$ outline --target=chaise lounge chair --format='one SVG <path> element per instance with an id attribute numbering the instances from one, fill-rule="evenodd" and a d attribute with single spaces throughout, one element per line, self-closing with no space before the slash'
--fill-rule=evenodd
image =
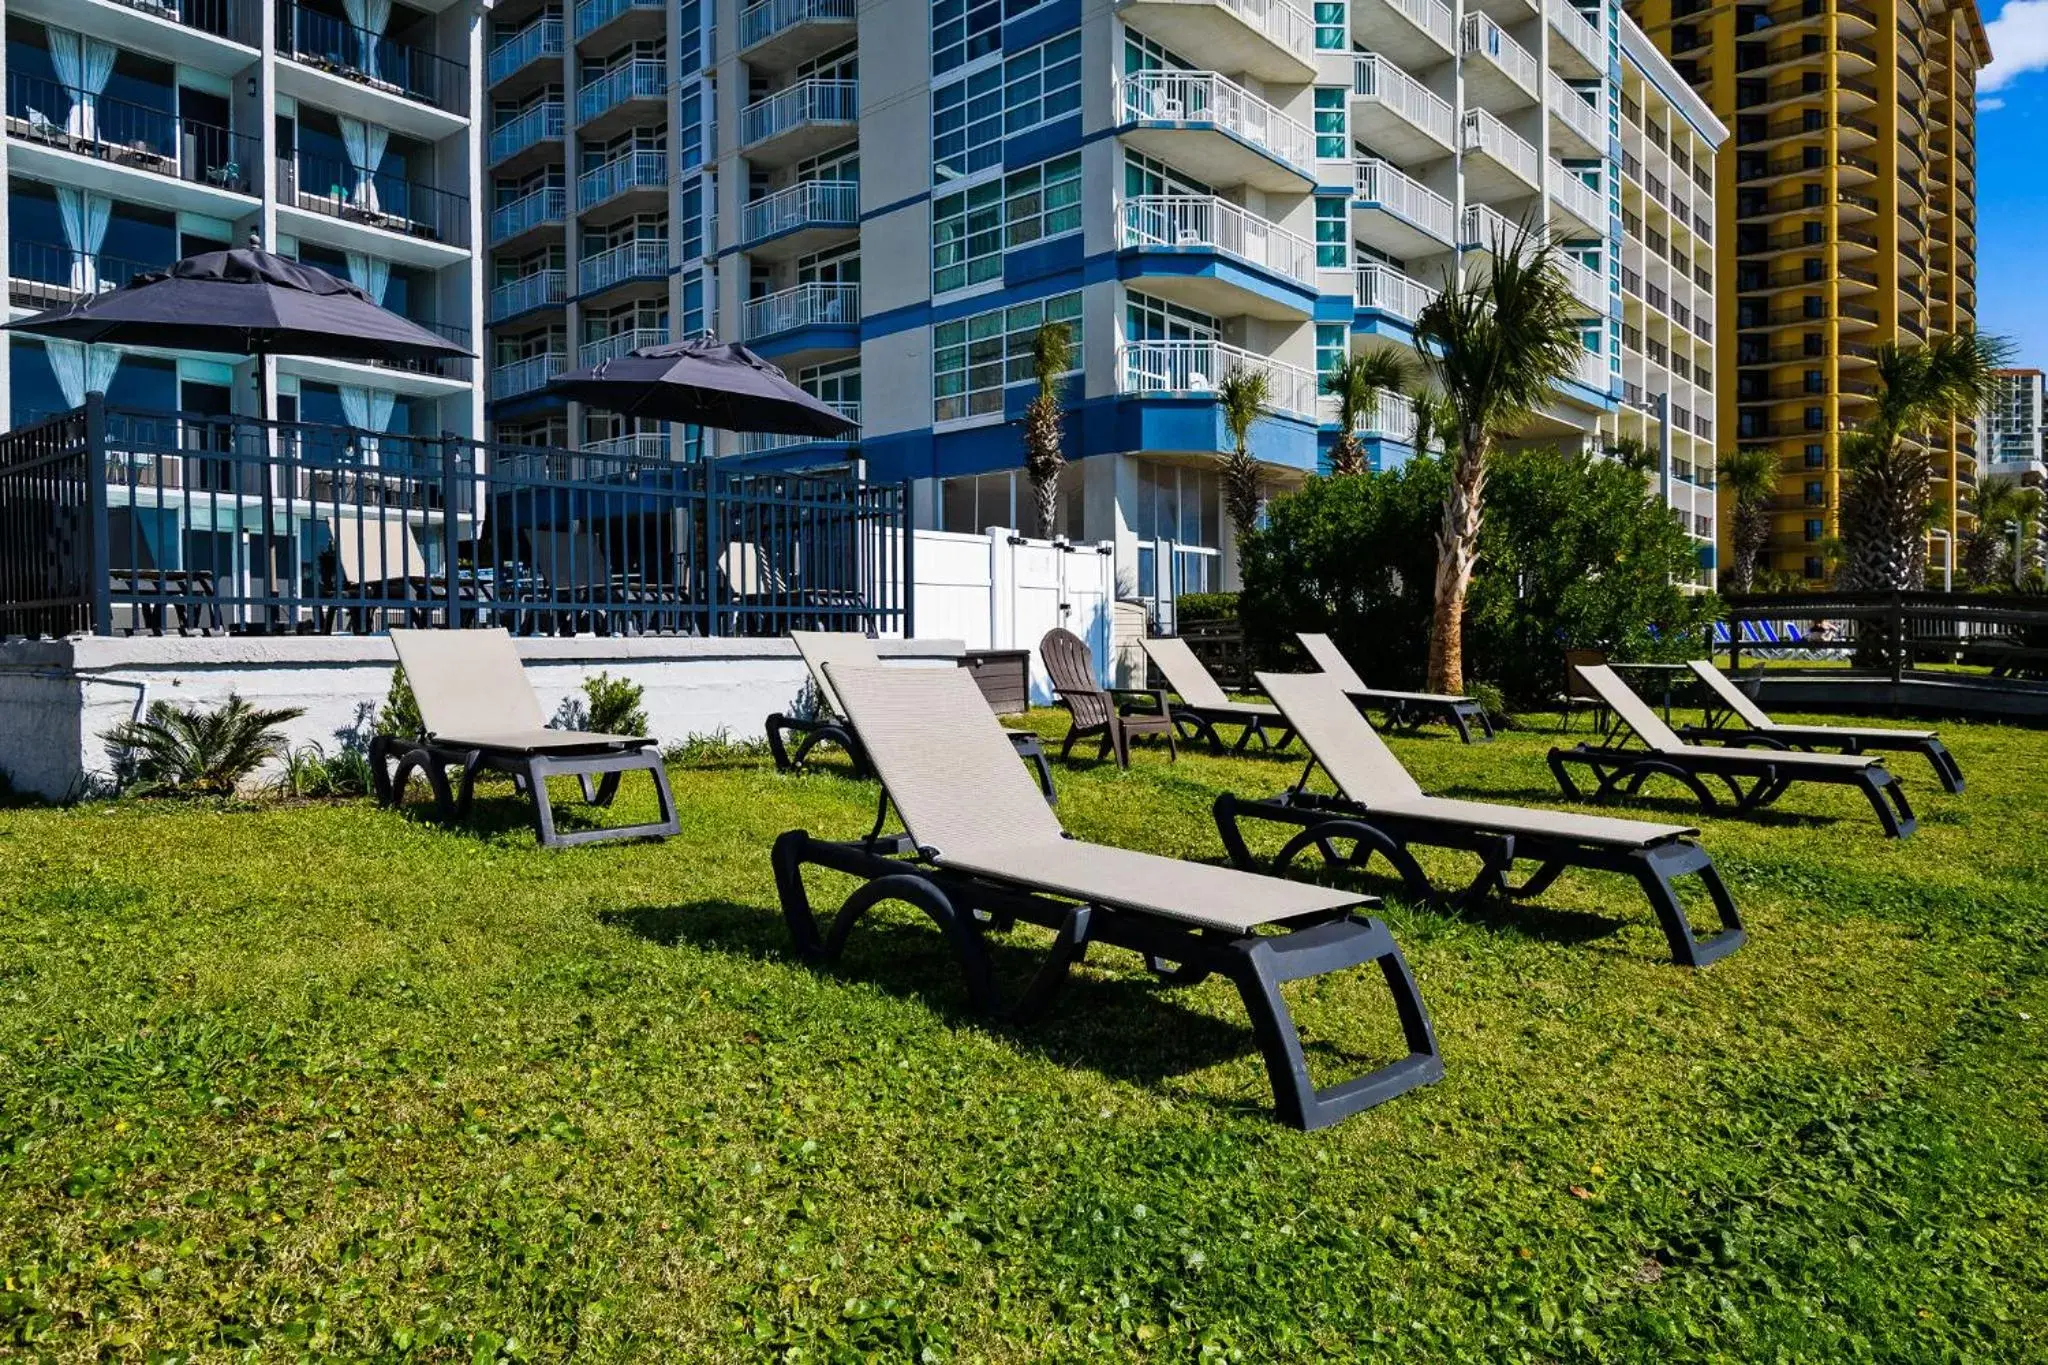
<path id="1" fill-rule="evenodd" d="M 1385 925 L 1357 914 L 1370 897 L 1070 839 L 1023 773 L 972 678 L 962 670 L 863 668 L 828 664 L 830 679 L 885 786 L 875 829 L 865 838 L 838 843 L 791 830 L 775 842 L 773 862 L 781 907 L 800 954 L 817 961 L 836 958 L 859 917 L 882 900 L 901 900 L 926 914 L 949 938 L 975 1008 L 993 1014 L 999 1005 L 983 935 L 1022 920 L 1054 931 L 1052 950 L 1010 1013 L 1020 1021 L 1036 1017 L 1091 944 L 1124 948 L 1141 954 L 1154 973 L 1181 983 L 1221 973 L 1236 985 L 1250 1015 L 1281 1119 L 1300 1128 L 1320 1128 L 1442 1076 L 1441 1058 L 1415 982 Z M 1377 964 L 1393 996 L 1409 1053 L 1370 1074 L 1318 1089 L 1308 1075 L 1301 1039 L 1280 991 L 1281 984 L 1368 964 Z M 806 866 L 825 867 L 863 880 L 822 932 L 803 881 Z M 881 833 L 892 802 L 905 828 L 901 837 Z"/>
<path id="2" fill-rule="evenodd" d="M 1326 634 L 1297 632 L 1297 637 L 1320 671 L 1334 679 L 1357 705 L 1383 708 L 1386 728 L 1415 728 L 1430 718 L 1441 719 L 1455 728 L 1465 744 L 1474 743 L 1472 729 L 1476 722 L 1482 742 L 1491 740 L 1495 734 L 1482 706 L 1474 697 L 1368 688 L 1332 639 Z"/>
<path id="3" fill-rule="evenodd" d="M 421 736 L 396 740 L 381 736 L 371 742 L 370 758 L 376 797 L 382 805 L 396 805 L 414 771 L 423 774 L 434 794 L 438 818 L 451 825 L 468 817 L 477 773 L 488 770 L 511 774 L 532 800 L 539 843 L 551 847 L 676 834 L 679 827 L 672 795 L 654 739 L 544 728 L 542 713 L 509 635 L 500 628 L 455 630 L 392 630 L 389 634 L 418 706 L 424 729 Z M 549 776 L 576 775 L 588 805 L 610 806 L 623 773 L 640 769 L 651 774 L 659 805 L 659 819 L 651 823 L 558 833 L 546 783 Z M 459 787 L 451 791 L 446 770 L 460 768 Z"/>
<path id="4" fill-rule="evenodd" d="M 1271 820 L 1301 826 L 1272 862 L 1272 872 L 1285 873 L 1303 853 L 1319 853 L 1326 863 L 1362 867 L 1375 852 L 1384 857 L 1416 900 L 1467 902 L 1492 894 L 1515 900 L 1542 894 L 1567 867 L 1631 875 L 1641 886 L 1664 931 L 1674 962 L 1700 968 L 1730 954 L 1746 940 L 1740 919 L 1722 879 L 1689 827 L 1427 796 L 1351 701 L 1349 689 L 1327 675 L 1261 675 L 1257 678 L 1310 750 L 1311 758 L 1296 784 L 1270 800 L 1246 801 L 1225 793 L 1215 801 L 1214 817 L 1233 864 L 1250 871 L 1256 866 L 1238 824 L 1244 818 Z M 1472 851 L 1483 860 L 1478 874 L 1466 890 L 1449 897 L 1435 890 L 1409 850 L 1416 845 Z M 1716 933 L 1695 934 L 1677 894 L 1674 880 L 1697 873 L 1723 926 Z M 1319 766 L 1337 787 L 1336 796 L 1310 792 L 1307 784 Z M 1507 877 L 1518 859 L 1533 861 L 1536 868 L 1521 886 L 1511 886 Z M 1347 857 L 1338 850 L 1346 842 L 1353 846 Z"/>
<path id="5" fill-rule="evenodd" d="M 1748 729 L 1712 723 L 1682 726 L 1677 734 L 1688 743 L 1703 742 L 1784 750 L 1832 749 L 1854 756 L 1870 750 L 1917 752 L 1926 757 L 1946 792 L 1963 793 L 1965 781 L 1952 755 L 1943 747 L 1935 731 L 1868 727 L 1786 725 L 1774 721 L 1748 694 L 1709 661 L 1693 660 L 1689 666 L 1725 709 L 1745 722 Z"/>
<path id="6" fill-rule="evenodd" d="M 1238 725 L 1242 728 L 1231 752 L 1244 753 L 1255 737 L 1266 750 L 1284 749 L 1294 737 L 1277 708 L 1268 703 L 1250 703 L 1231 700 L 1181 637 L 1144 638 L 1141 645 L 1178 699 L 1172 704 L 1171 715 L 1184 738 L 1205 738 L 1217 755 L 1226 752 L 1219 725 Z M 1277 739 L 1269 732 L 1268 726 L 1279 731 Z"/>
<path id="7" fill-rule="evenodd" d="M 828 674 L 828 666 L 882 668 L 875 640 L 859 632 L 791 631 L 789 635 L 805 662 L 818 701 L 822 703 L 821 714 L 809 719 L 774 712 L 765 721 L 766 740 L 778 770 L 791 771 L 802 765 L 811 751 L 822 743 L 836 744 L 845 751 L 857 777 L 873 776 L 868 757 Z M 1036 733 L 1001 727 L 1017 754 L 1033 764 L 1044 799 L 1052 804 L 1056 799 L 1050 767 Z M 788 746 L 791 735 L 800 737 L 793 753 Z"/>
<path id="8" fill-rule="evenodd" d="M 1056 698 L 1068 711 L 1071 723 L 1058 754 L 1064 763 L 1077 739 L 1100 735 L 1098 761 L 1113 754 L 1120 769 L 1129 769 L 1131 737 L 1156 733 L 1166 738 L 1170 762 L 1178 757 L 1172 711 L 1163 694 L 1147 690 L 1106 688 L 1099 683 L 1088 645 L 1070 631 L 1054 627 L 1041 639 L 1040 652 Z"/>
<path id="9" fill-rule="evenodd" d="M 1562 790 L 1574 800 L 1586 797 L 1569 773 L 1572 766 L 1587 767 L 1597 782 L 1590 799 L 1600 800 L 1617 793 L 1635 795 L 1652 776 L 1668 776 L 1680 782 L 1709 810 L 1718 804 L 1705 779 L 1715 778 L 1727 787 L 1739 812 L 1771 805 L 1796 781 L 1855 786 L 1865 794 L 1889 838 L 1913 834 L 1918 825 L 1900 784 L 1878 758 L 1860 755 L 1765 752 L 1685 744 L 1607 665 L 1586 665 L 1577 670 L 1621 722 L 1603 744 L 1550 749 L 1548 763 Z M 1630 732 L 1647 748 L 1623 748 Z"/>

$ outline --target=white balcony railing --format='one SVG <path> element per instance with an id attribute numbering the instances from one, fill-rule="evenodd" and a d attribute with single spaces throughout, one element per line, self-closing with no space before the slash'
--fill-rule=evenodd
<path id="1" fill-rule="evenodd" d="M 743 454 L 758 454 L 805 445 L 817 444 L 826 438 L 782 434 L 753 432 L 742 434 L 741 449 Z M 826 404 L 848 420 L 858 424 L 862 419 L 862 403 L 857 400 L 831 401 Z M 829 443 L 840 444 L 859 440 L 859 433 L 855 432 L 845 436 L 829 438 Z"/>
<path id="2" fill-rule="evenodd" d="M 1451 104 L 1422 84 L 1397 65 L 1377 54 L 1363 54 L 1356 58 L 1354 72 L 1354 95 L 1358 99 L 1382 105 L 1427 134 L 1448 146 L 1452 143 L 1454 118 Z"/>
<path id="3" fill-rule="evenodd" d="M 583 447 L 584 452 L 611 458 L 649 460 L 668 460 L 671 448 L 669 433 L 665 431 L 654 432 L 640 431 L 586 443 Z"/>
<path id="4" fill-rule="evenodd" d="M 1118 80 L 1118 99 L 1123 122 L 1163 121 L 1211 124 L 1239 137 L 1281 161 L 1310 172 L 1315 158 L 1314 132 L 1228 78 L 1212 72 L 1154 70 L 1134 72 Z"/>
<path id="5" fill-rule="evenodd" d="M 1533 186 L 1538 182 L 1540 158 L 1535 148 L 1486 109 L 1471 109 L 1466 112 L 1463 122 L 1463 150 L 1484 154 Z"/>
<path id="6" fill-rule="evenodd" d="M 1493 252 L 1508 249 L 1523 237 L 1523 229 L 1491 207 L 1484 205 L 1469 205 L 1464 211 L 1459 243 L 1465 249 Z"/>
<path id="7" fill-rule="evenodd" d="M 533 309 L 563 303 L 566 296 L 567 271 L 557 269 L 540 271 L 503 282 L 494 287 L 491 294 L 490 319 L 495 323 Z"/>
<path id="8" fill-rule="evenodd" d="M 578 293 L 587 294 L 609 288 L 628 279 L 665 277 L 669 267 L 669 244 L 665 239 L 649 238 L 625 242 L 583 259 L 578 266 Z"/>
<path id="9" fill-rule="evenodd" d="M 1233 14 L 1275 44 L 1301 58 L 1304 63 L 1314 63 L 1314 22 L 1308 13 L 1285 0 L 1210 0 L 1217 6 Z"/>
<path id="10" fill-rule="evenodd" d="M 1579 381 L 1596 390 L 1604 392 L 1609 390 L 1613 378 L 1606 354 L 1594 352 L 1583 352 L 1579 359 L 1577 367 L 1577 377 Z"/>
<path id="11" fill-rule="evenodd" d="M 495 400 L 513 397 L 538 390 L 566 369 L 566 356 L 561 353 L 545 353 L 498 366 L 491 371 L 489 389 L 490 397 Z"/>
<path id="12" fill-rule="evenodd" d="M 807 78 L 745 106 L 741 112 L 741 143 L 749 146 L 779 135 L 804 123 L 852 123 L 858 118 L 859 86 L 857 81 Z"/>
<path id="13" fill-rule="evenodd" d="M 1608 278 L 1603 272 L 1587 265 L 1576 256 L 1561 254 L 1559 258 L 1561 269 L 1574 297 L 1601 316 L 1607 315 L 1611 303 Z"/>
<path id="14" fill-rule="evenodd" d="M 530 63 L 545 57 L 558 57 L 564 53 L 564 27 L 560 15 L 550 15 L 541 18 L 497 45 L 488 57 L 488 79 L 493 86 Z"/>
<path id="15" fill-rule="evenodd" d="M 1125 248 L 1174 248 L 1215 250 L 1286 277 L 1313 289 L 1315 282 L 1315 248 L 1311 242 L 1229 202 L 1213 196 L 1177 195 L 1146 195 L 1127 198 L 1122 207 L 1119 246 Z"/>
<path id="16" fill-rule="evenodd" d="M 630 99 L 659 99 L 666 91 L 666 65 L 659 59 L 638 58 L 628 61 L 584 83 L 577 92 L 578 122 L 586 122 Z"/>
<path id="17" fill-rule="evenodd" d="M 1419 229 L 1446 243 L 1451 242 L 1455 210 L 1450 200 L 1422 185 L 1389 163 L 1365 158 L 1356 165 L 1356 199 L 1373 204 L 1402 218 Z"/>
<path id="18" fill-rule="evenodd" d="M 1415 435 L 1415 414 L 1412 400 L 1399 392 L 1382 391 L 1357 417 L 1352 432 L 1362 438 L 1376 438 L 1412 442 Z M 1322 398 L 1322 417 L 1325 425 L 1335 424 L 1340 417 L 1335 396 L 1325 394 Z"/>
<path id="19" fill-rule="evenodd" d="M 585 343 L 578 348 L 577 359 L 579 367 L 588 368 L 627 354 L 643 347 L 664 345 L 670 340 L 666 328 L 637 328 L 617 332 Z"/>
<path id="20" fill-rule="evenodd" d="M 859 220 L 859 186 L 857 181 L 817 180 L 800 182 L 745 204 L 742 217 L 742 242 L 753 243 L 802 227 L 855 227 Z"/>
<path id="21" fill-rule="evenodd" d="M 665 151 L 636 148 L 582 174 L 578 179 L 578 208 L 587 209 L 627 191 L 640 188 L 659 189 L 667 185 L 667 155 Z"/>
<path id="22" fill-rule="evenodd" d="M 1552 163 L 1551 194 L 1572 213 L 1588 225 L 1597 228 L 1604 226 L 1609 220 L 1609 206 L 1605 195 L 1585 182 L 1578 173 L 1560 164 Z"/>
<path id="23" fill-rule="evenodd" d="M 1390 267 L 1378 264 L 1371 264 L 1357 268 L 1355 291 L 1357 307 L 1382 311 L 1412 324 L 1426 305 L 1438 296 L 1438 290 L 1413 279 Z"/>
<path id="24" fill-rule="evenodd" d="M 1443 46 L 1446 51 L 1454 49 L 1455 19 L 1452 9 L 1438 0 L 1387 0 L 1391 7 Z"/>
<path id="25" fill-rule="evenodd" d="M 743 50 L 798 24 L 817 21 L 852 21 L 855 17 L 855 0 L 760 0 L 742 10 L 740 18 L 740 45 Z"/>
<path id="26" fill-rule="evenodd" d="M 492 163 L 497 163 L 544 141 L 561 141 L 565 131 L 565 111 L 561 100 L 550 99 L 535 105 L 493 129 L 490 135 L 489 158 Z"/>
<path id="27" fill-rule="evenodd" d="M 502 241 L 546 223 L 564 221 L 567 215 L 567 196 L 563 186 L 548 186 L 533 191 L 518 199 L 494 209 L 491 218 L 491 235 L 493 242 Z"/>
<path id="28" fill-rule="evenodd" d="M 1538 92 L 1539 65 L 1536 59 L 1487 14 L 1475 11 L 1467 14 L 1464 21 L 1462 51 L 1465 56 L 1483 55 L 1519 86 L 1533 96 Z"/>
<path id="29" fill-rule="evenodd" d="M 743 336 L 749 340 L 810 326 L 855 326 L 860 321 L 860 288 L 859 284 L 811 282 L 746 302 L 743 320 Z"/>
<path id="30" fill-rule="evenodd" d="M 1597 70 L 1605 70 L 1608 66 L 1599 28 L 1567 0 L 1547 0 L 1547 10 L 1552 27 Z"/>
<path id="31" fill-rule="evenodd" d="M 1554 73 L 1548 73 L 1548 95 L 1550 107 L 1566 125 L 1592 145 L 1604 148 L 1609 142 L 1608 130 L 1596 104 L 1589 101 Z"/>
<path id="32" fill-rule="evenodd" d="M 1120 392 L 1127 394 L 1199 394 L 1213 392 L 1222 379 L 1235 365 L 1266 372 L 1271 382 L 1268 405 L 1274 411 L 1315 420 L 1317 416 L 1318 378 L 1311 372 L 1214 340 L 1128 342 L 1118 347 Z"/>

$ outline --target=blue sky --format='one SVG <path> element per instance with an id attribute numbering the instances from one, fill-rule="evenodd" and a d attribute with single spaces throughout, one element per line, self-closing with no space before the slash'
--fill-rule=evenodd
<path id="1" fill-rule="evenodd" d="M 1978 147 L 1979 327 L 2011 339 L 2017 346 L 2014 364 L 2048 369 L 2048 0 L 2007 0 L 2000 8 L 1985 7 L 1994 62 L 1980 77 Z"/>

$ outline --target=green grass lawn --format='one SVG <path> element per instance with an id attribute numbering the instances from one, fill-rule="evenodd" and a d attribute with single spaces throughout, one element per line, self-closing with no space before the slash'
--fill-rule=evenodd
<path id="1" fill-rule="evenodd" d="M 385 1359 L 941 1360 L 2014 1361 L 2048 1355 L 2048 857 L 2042 840 L 2048 733 L 1946 726 L 1971 790 L 1944 797 L 1917 756 L 1893 756 L 1924 818 L 1917 837 L 1888 844 L 1854 792 L 1803 788 L 1757 821 L 1707 820 L 1705 837 L 1750 923 L 1752 942 L 1703 974 L 1674 968 L 1638 892 L 1616 877 L 1570 874 L 1535 907 L 1462 916 L 1392 904 L 1385 911 L 1435 1014 L 1446 1079 L 1316 1135 L 1280 1128 L 1233 989 L 1159 985 L 1125 954 L 1100 954 L 1043 1025 L 1021 1032 L 972 1019 L 938 935 L 901 908 L 863 926 L 842 964 L 820 972 L 793 961 L 771 894 L 767 846 L 786 827 L 851 837 L 871 819 L 875 789 L 828 772 L 790 779 L 749 758 L 675 770 L 684 833 L 664 844 L 538 851 L 510 800 L 487 803 L 492 832 L 447 832 L 361 802 L 225 808 L 136 802 L 0 812 L 0 1333 L 1 1353 L 74 1359 L 329 1355 Z M 1199 859 L 1221 856 L 1207 810 L 1217 791 L 1277 791 L 1295 762 L 1144 753 L 1130 775 L 1088 766 L 1060 772 L 1062 817 L 1077 835 Z M 1469 749 L 1439 735 L 1393 741 L 1433 792 L 1553 803 L 1540 731 Z M 1310 982 L 1293 997 L 1317 1054 L 1354 1072 L 1387 1054 L 1397 1037 L 1375 973 Z M 1013 989 L 1045 936 L 1021 928 L 996 960 Z"/>

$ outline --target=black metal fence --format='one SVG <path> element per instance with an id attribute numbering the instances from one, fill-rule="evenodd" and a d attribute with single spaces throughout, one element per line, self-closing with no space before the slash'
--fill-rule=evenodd
<path id="1" fill-rule="evenodd" d="M 477 443 L 457 436 L 374 435 L 349 428 L 111 409 L 94 394 L 83 409 L 0 436 L 0 635 L 216 633 L 373 633 L 392 627 L 504 626 L 519 634 L 672 634 L 776 636 L 792 628 L 910 633 L 908 489 L 831 477 L 749 474 L 628 455 Z"/>
<path id="2" fill-rule="evenodd" d="M 1731 668 L 1739 667 L 1742 654 L 1781 658 L 1849 656 L 1861 664 L 1890 673 L 1896 682 L 1914 664 L 1958 664 L 1988 668 L 1993 676 L 2048 676 L 2048 598 L 2015 594 L 1921 592 L 1817 593 L 1728 597 L 1726 601 Z"/>

